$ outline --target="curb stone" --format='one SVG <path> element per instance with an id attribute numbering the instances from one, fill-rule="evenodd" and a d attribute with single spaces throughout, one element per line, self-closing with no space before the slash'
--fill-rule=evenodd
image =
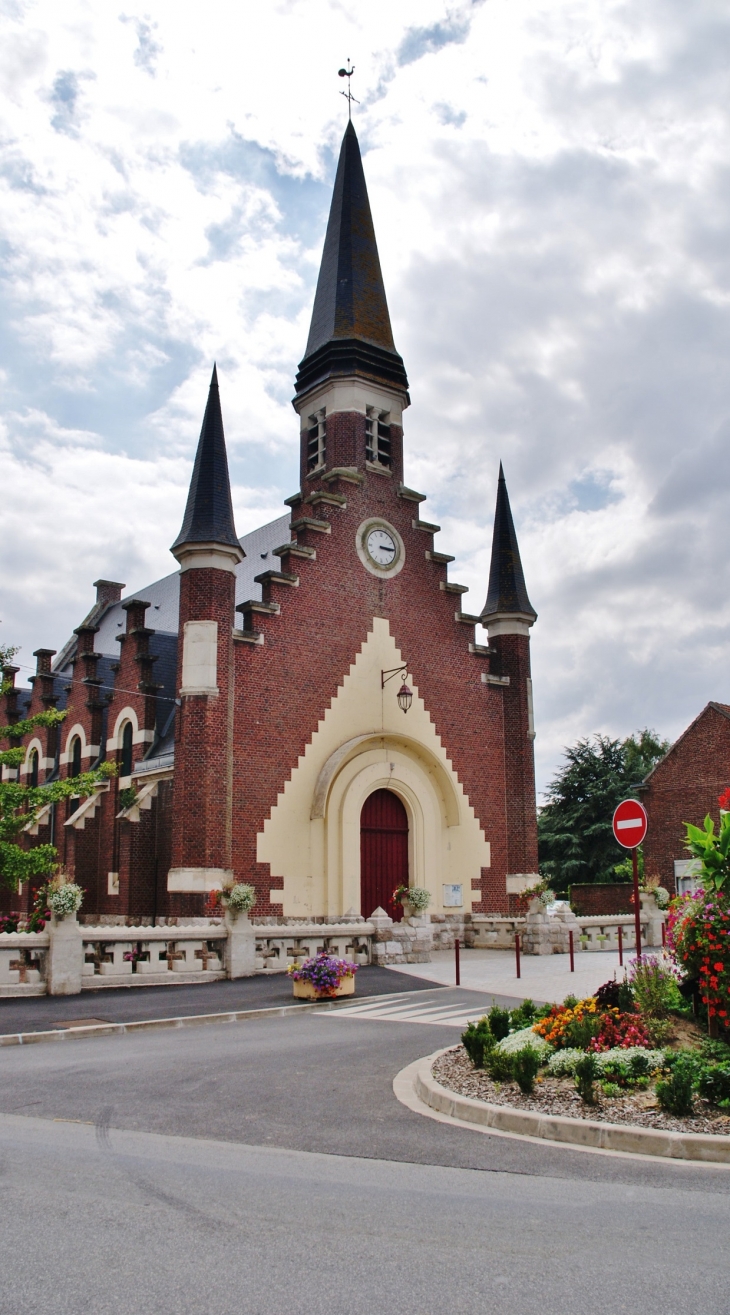
<path id="1" fill-rule="evenodd" d="M 538 1140 L 581 1149 L 730 1166 L 730 1136 L 660 1130 L 556 1115 L 550 1115 L 493 1104 L 454 1093 L 443 1086 L 431 1075 L 434 1061 L 454 1047 L 445 1047 L 410 1065 L 396 1076 L 393 1086 L 396 1097 L 416 1112 L 428 1115 L 431 1111 L 443 1121 L 471 1125 L 475 1129 Z"/>

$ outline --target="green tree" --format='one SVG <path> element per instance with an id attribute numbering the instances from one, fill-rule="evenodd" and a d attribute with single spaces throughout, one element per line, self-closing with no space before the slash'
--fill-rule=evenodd
<path id="1" fill-rule="evenodd" d="M 98 768 L 77 776 L 35 787 L 23 784 L 17 779 L 0 781 L 0 883 L 16 891 L 20 883 L 50 876 L 56 867 L 57 851 L 52 844 L 42 844 L 26 848 L 19 842 L 23 830 L 37 818 L 41 809 L 49 804 L 55 804 L 73 795 L 88 797 L 97 786 L 116 774 L 116 764 L 103 762 Z M 0 751 L 0 767 L 17 770 L 25 758 L 25 749 L 17 741 L 38 727 L 50 727 L 63 721 L 68 714 L 54 709 L 36 714 L 30 718 L 0 727 L 0 739 L 10 740 L 10 747 Z M 5 665 L 16 650 L 0 647 L 0 661 Z M 2 693 L 9 687 L 3 686 Z"/>
<path id="2" fill-rule="evenodd" d="M 644 730 L 621 741 L 599 735 L 581 740 L 565 751 L 566 762 L 557 772 L 547 790 L 547 800 L 538 817 L 539 867 L 557 893 L 565 893 L 571 884 L 616 880 L 615 868 L 625 859 L 625 852 L 614 840 L 611 823 L 614 810 L 621 799 L 635 793 L 637 786 L 670 747 L 669 742 L 660 740 L 652 730 Z"/>

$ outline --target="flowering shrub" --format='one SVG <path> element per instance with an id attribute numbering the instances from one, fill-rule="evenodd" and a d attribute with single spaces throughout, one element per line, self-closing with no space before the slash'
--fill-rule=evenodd
<path id="1" fill-rule="evenodd" d="M 256 890 L 251 884 L 237 883 L 228 889 L 221 892 L 221 899 L 225 906 L 234 914 L 250 912 L 256 902 Z"/>
<path id="2" fill-rule="evenodd" d="M 431 901 L 431 894 L 426 888 L 418 887 L 409 887 L 401 884 L 394 891 L 390 901 L 395 905 L 407 901 L 417 914 L 424 912 L 428 907 Z"/>
<path id="3" fill-rule="evenodd" d="M 730 895 L 702 890 L 674 901 L 669 921 L 668 944 L 677 962 L 690 978 L 697 978 L 702 1001 L 707 1005 L 709 1018 L 716 1017 L 727 1027 L 730 1008 Z"/>
<path id="4" fill-rule="evenodd" d="M 291 964 L 287 971 L 294 981 L 309 981 L 316 991 L 323 996 L 333 995 L 344 977 L 355 975 L 358 966 L 349 961 L 340 959 L 323 952 L 316 957 L 305 960 L 303 964 Z"/>
<path id="5" fill-rule="evenodd" d="M 11 912 L 7 914 L 0 914 L 0 933 L 12 933 L 17 932 L 20 914 Z"/>
<path id="6" fill-rule="evenodd" d="M 648 1018 L 665 1018 L 673 1008 L 682 1005 L 678 987 L 681 974 L 668 955 L 663 954 L 659 956 L 645 955 L 632 959 L 629 965 L 628 978 L 634 999 L 640 1012 Z"/>
<path id="7" fill-rule="evenodd" d="M 708 813 L 704 820 L 704 830 L 686 822 L 686 846 L 690 853 L 701 862 L 701 879 L 705 890 L 718 893 L 724 889 L 730 892 L 730 812 L 722 811 L 720 817 L 720 831 L 715 835 L 714 821 Z M 720 796 L 721 800 L 726 796 Z"/>
<path id="8" fill-rule="evenodd" d="M 591 1052 L 599 1053 L 615 1049 L 627 1049 L 637 1047 L 648 1047 L 650 1040 L 646 1027 L 638 1014 L 632 1013 L 621 1014 L 617 1009 L 610 1009 L 601 1015 L 599 1029 L 596 1036 L 591 1039 L 588 1048 Z"/>
<path id="9" fill-rule="evenodd" d="M 661 1070 L 665 1063 L 664 1051 L 655 1049 L 633 1048 L 620 1048 L 594 1054 L 599 1074 L 615 1074 L 625 1068 L 629 1074 L 635 1068 L 637 1077 Z M 567 1048 L 556 1052 L 548 1060 L 547 1069 L 550 1076 L 573 1076 L 576 1064 L 585 1052 L 574 1048 Z"/>
<path id="10" fill-rule="evenodd" d="M 58 919 L 77 913 L 81 906 L 84 896 L 83 888 L 72 882 L 55 879 L 48 888 L 47 903 L 52 914 Z"/>
<path id="11" fill-rule="evenodd" d="M 510 1034 L 498 1042 L 497 1048 L 504 1053 L 515 1054 L 530 1046 L 538 1055 L 541 1061 L 545 1060 L 552 1052 L 552 1046 L 540 1036 L 536 1036 L 532 1025 Z"/>
<path id="12" fill-rule="evenodd" d="M 575 1030 L 575 1024 L 581 1024 L 589 1020 L 598 1022 L 596 997 L 588 997 L 576 1002 L 573 1006 L 557 1005 L 553 1007 L 548 1015 L 533 1025 L 533 1031 L 554 1047 L 559 1048 L 571 1044 L 570 1032 Z"/>
<path id="13" fill-rule="evenodd" d="M 531 886 L 526 888 L 517 895 L 517 900 L 518 908 L 522 913 L 528 910 L 530 902 L 537 897 L 545 908 L 555 900 L 555 894 L 547 880 L 544 879 Z"/>

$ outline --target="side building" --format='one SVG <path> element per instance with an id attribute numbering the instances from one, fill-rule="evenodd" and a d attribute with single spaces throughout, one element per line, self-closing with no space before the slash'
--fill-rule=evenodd
<path id="1" fill-rule="evenodd" d="M 39 648 L 33 687 L 6 695 L 6 721 L 52 705 L 70 710 L 57 734 L 36 734 L 28 744 L 21 779 L 74 775 L 106 757 L 118 762 L 119 776 L 90 799 L 48 810 L 27 843 L 52 839 L 65 866 L 86 889 L 84 916 L 122 922 L 199 915 L 210 892 L 235 879 L 257 887 L 256 916 L 322 918 L 387 908 L 397 884 L 426 886 L 436 913 L 504 912 L 538 871 L 529 634 L 537 617 L 527 594 L 504 475 L 500 467 L 486 604 L 479 614 L 463 611 L 464 588 L 447 577 L 451 557 L 436 546 L 439 527 L 423 517 L 424 496 L 404 483 L 403 414 L 410 402 L 405 366 L 395 348 L 358 142 L 350 123 L 342 144 L 307 347 L 297 375 L 294 407 L 300 419 L 300 487 L 287 501 L 289 513 L 241 539 L 234 524 L 217 372 L 213 374 L 182 528 L 172 548 L 180 570 L 122 601 L 124 585 L 98 580 L 96 604 L 59 655 Z"/>

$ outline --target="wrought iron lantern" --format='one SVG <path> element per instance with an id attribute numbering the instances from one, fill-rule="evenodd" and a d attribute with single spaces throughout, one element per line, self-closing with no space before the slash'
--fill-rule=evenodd
<path id="1" fill-rule="evenodd" d="M 407 713 L 411 705 L 413 697 L 412 691 L 404 681 L 397 695 L 397 702 L 404 713 Z"/>
<path id="2" fill-rule="evenodd" d="M 413 693 L 406 683 L 405 678 L 408 669 L 406 664 L 402 664 L 398 667 L 393 669 L 381 670 L 381 689 L 384 689 L 385 684 L 396 676 L 401 675 L 403 678 L 403 682 L 397 696 L 397 701 L 399 706 L 404 713 L 407 713 L 411 705 L 413 697 Z"/>

